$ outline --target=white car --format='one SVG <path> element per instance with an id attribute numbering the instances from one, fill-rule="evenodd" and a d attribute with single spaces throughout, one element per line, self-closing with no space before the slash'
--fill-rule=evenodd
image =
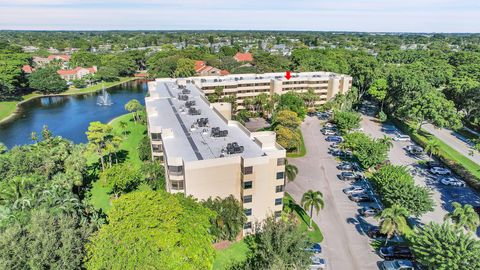
<path id="1" fill-rule="evenodd" d="M 311 259 L 310 269 L 312 270 L 325 269 L 326 267 L 326 263 L 325 259 L 315 256 L 313 256 L 309 259 Z"/>
<path id="2" fill-rule="evenodd" d="M 331 128 L 335 127 L 335 125 L 331 123 L 327 123 L 323 126 L 326 128 Z"/>
<path id="3" fill-rule="evenodd" d="M 398 141 L 409 141 L 407 142 L 411 141 L 411 139 L 408 135 L 398 134 L 397 136 L 393 138 L 393 140 Z"/>
<path id="4" fill-rule="evenodd" d="M 447 175 L 451 174 L 451 171 L 449 169 L 441 167 L 432 167 L 430 170 L 431 173 L 434 174 L 443 175 Z"/>
<path id="5" fill-rule="evenodd" d="M 459 187 L 465 187 L 466 185 L 467 184 L 463 181 L 453 177 L 444 177 L 446 178 L 442 178 L 440 181 L 443 185 Z"/>
<path id="6" fill-rule="evenodd" d="M 330 135 L 338 135 L 336 134 L 338 133 L 333 130 L 325 130 L 324 132 L 323 130 L 323 135 L 327 136 Z"/>
<path id="7" fill-rule="evenodd" d="M 356 194 L 365 193 L 368 191 L 366 189 L 360 186 L 354 186 L 347 188 L 343 189 L 343 192 L 348 195 L 352 194 Z"/>
<path id="8" fill-rule="evenodd" d="M 361 132 L 365 130 L 361 127 L 357 128 L 352 129 L 352 132 Z"/>

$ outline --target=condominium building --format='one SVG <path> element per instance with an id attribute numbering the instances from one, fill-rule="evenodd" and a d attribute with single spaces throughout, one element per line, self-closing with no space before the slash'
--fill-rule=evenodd
<path id="1" fill-rule="evenodd" d="M 262 93 L 270 95 L 277 94 L 281 95 L 291 91 L 299 93 L 307 92 L 311 88 L 319 97 L 315 105 L 323 104 L 338 94 L 346 94 L 352 87 L 352 76 L 326 72 L 303 72 L 301 73 L 292 73 L 290 79 L 286 79 L 283 73 L 249 74 L 235 74 L 224 76 L 207 76 L 178 79 L 179 84 L 184 85 L 188 83 L 192 83 L 200 89 L 207 96 L 214 94 L 216 89 L 221 88 L 224 96 L 235 95 L 238 109 L 244 108 L 244 100 L 248 98 L 252 98 Z"/>
<path id="2" fill-rule="evenodd" d="M 196 83 L 196 78 L 187 80 L 159 79 L 149 83 L 149 95 L 145 98 L 148 121 L 148 130 L 152 143 L 152 153 L 154 158 L 163 162 L 166 172 L 167 190 L 172 193 L 183 193 L 201 200 L 218 197 L 224 198 L 232 195 L 242 203 L 248 220 L 244 226 L 244 235 L 253 232 L 255 222 L 261 222 L 267 217 L 273 215 L 279 216 L 282 209 L 282 199 L 284 195 L 286 151 L 276 143 L 275 132 L 250 132 L 238 122 L 231 120 L 231 103 L 209 103 L 205 96 Z"/>

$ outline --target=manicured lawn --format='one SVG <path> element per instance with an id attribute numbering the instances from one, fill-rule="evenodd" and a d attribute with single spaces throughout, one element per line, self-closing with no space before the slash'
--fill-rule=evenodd
<path id="1" fill-rule="evenodd" d="M 94 92 L 101 90 L 104 85 L 106 89 L 107 88 L 124 83 L 125 82 L 138 79 L 134 77 L 122 77 L 119 81 L 115 82 L 107 82 L 102 85 L 101 83 L 96 85 L 91 86 L 86 88 L 80 89 L 73 87 L 62 93 L 57 95 L 72 95 L 89 93 Z M 39 93 L 32 93 L 21 97 L 23 100 L 15 101 L 8 101 L 0 102 L 0 121 L 14 113 L 18 104 L 22 101 L 29 100 L 27 99 L 43 96 Z"/>
<path id="2" fill-rule="evenodd" d="M 301 142 L 298 150 L 294 152 L 287 153 L 287 157 L 292 158 L 297 158 L 302 157 L 306 155 L 306 149 L 302 133 L 299 129 L 298 132 L 300 134 Z"/>
<path id="3" fill-rule="evenodd" d="M 299 228 L 303 231 L 306 232 L 309 237 L 311 242 L 315 242 L 315 243 L 324 241 L 323 240 L 323 235 L 320 230 L 318 226 L 315 222 L 312 222 L 312 224 L 313 230 L 309 230 L 308 227 L 310 221 L 310 217 L 309 216 L 303 209 L 300 205 L 296 204 L 296 203 L 292 197 L 287 193 L 285 193 L 284 202 L 285 206 L 290 201 L 294 203 L 293 206 L 294 204 L 293 210 L 297 216 L 298 220 L 300 220 Z"/>
<path id="4" fill-rule="evenodd" d="M 227 269 L 228 266 L 234 262 L 242 261 L 246 259 L 246 255 L 248 251 L 248 247 L 243 240 L 233 244 L 226 249 L 217 251 L 215 260 L 213 266 L 213 270 L 220 270 Z"/>
<path id="5" fill-rule="evenodd" d="M 146 126 L 139 123 L 133 123 L 133 114 L 126 114 L 112 120 L 110 123 L 113 127 L 115 133 L 124 138 L 120 146 L 120 153 L 123 149 L 126 155 L 126 161 L 133 165 L 141 165 L 141 161 L 138 156 L 138 146 L 143 137 L 146 132 Z M 90 191 L 91 194 L 90 201 L 94 207 L 103 209 L 106 213 L 110 208 L 110 188 L 104 186 L 97 180 L 92 183 L 92 188 Z M 89 155 L 87 158 L 90 164 L 98 162 L 98 157 L 95 155 Z M 121 120 L 127 123 L 125 130 L 125 136 L 122 132 L 120 125 Z"/>

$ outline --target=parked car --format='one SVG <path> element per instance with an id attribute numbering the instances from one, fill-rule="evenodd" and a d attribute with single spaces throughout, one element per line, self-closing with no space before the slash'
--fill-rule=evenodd
<path id="1" fill-rule="evenodd" d="M 436 161 L 428 161 L 424 164 L 426 164 L 426 166 L 430 169 L 434 167 L 441 167 L 442 165 L 442 164 Z"/>
<path id="2" fill-rule="evenodd" d="M 353 194 L 365 193 L 367 191 L 364 187 L 360 186 L 351 186 L 351 187 L 343 189 L 343 192 L 348 195 Z"/>
<path id="3" fill-rule="evenodd" d="M 367 234 L 367 236 L 374 239 L 379 238 L 385 238 L 388 236 L 385 234 L 381 233 L 379 227 L 377 226 L 373 226 L 369 228 L 366 234 Z"/>
<path id="4" fill-rule="evenodd" d="M 354 165 L 350 163 L 346 162 L 344 162 L 337 165 L 337 169 L 346 171 L 350 171 L 354 170 Z"/>
<path id="5" fill-rule="evenodd" d="M 411 141 L 410 137 L 407 135 L 401 134 L 397 134 L 397 136 L 393 138 L 393 140 L 398 141 L 409 141 L 407 142 Z"/>
<path id="6" fill-rule="evenodd" d="M 357 202 L 375 202 L 374 197 L 368 194 L 362 193 L 358 194 L 353 194 L 349 195 L 349 199 L 352 201 Z"/>
<path id="7" fill-rule="evenodd" d="M 440 178 L 440 183 L 447 186 L 464 187 L 466 186 L 466 184 L 465 182 L 454 177 L 445 177 L 441 179 Z"/>
<path id="8" fill-rule="evenodd" d="M 432 174 L 445 175 L 450 175 L 451 173 L 452 172 L 448 169 L 443 167 L 434 167 L 430 169 L 430 171 Z"/>
<path id="9" fill-rule="evenodd" d="M 382 262 L 381 267 L 384 270 L 414 270 L 414 263 L 408 260 L 394 260 L 392 261 L 386 261 Z"/>
<path id="10" fill-rule="evenodd" d="M 311 258 L 310 256 L 311 261 L 310 268 L 311 270 L 324 269 L 326 268 L 326 263 L 325 259 L 316 256 L 312 256 Z"/>
<path id="11" fill-rule="evenodd" d="M 362 178 L 360 177 L 362 176 L 353 172 L 341 172 L 341 173 L 337 175 L 339 179 L 345 181 L 350 180 L 354 180 Z"/>
<path id="12" fill-rule="evenodd" d="M 331 123 L 327 123 L 323 126 L 326 128 L 331 128 L 336 127 L 336 125 Z"/>
<path id="13" fill-rule="evenodd" d="M 390 246 L 386 247 L 381 247 L 379 250 L 379 255 L 386 260 L 401 259 L 413 259 L 413 254 L 409 247 L 405 246 Z"/>
<path id="14" fill-rule="evenodd" d="M 322 252 L 322 249 L 320 243 L 314 243 L 308 248 L 304 250 L 306 251 L 316 253 L 317 253 L 317 254 Z"/>
<path id="15" fill-rule="evenodd" d="M 337 142 L 333 142 L 335 143 L 330 144 L 330 148 L 332 148 L 336 149 L 340 146 L 339 145 Z"/>
<path id="16" fill-rule="evenodd" d="M 355 128 L 350 131 L 354 132 L 361 132 L 365 130 L 361 127 L 357 128 Z"/>
<path id="17" fill-rule="evenodd" d="M 408 152 L 409 153 L 412 155 L 419 156 L 419 155 L 423 155 L 424 153 L 423 148 L 422 148 L 419 146 L 414 145 L 410 145 L 405 148 Z"/>
<path id="18" fill-rule="evenodd" d="M 392 133 L 397 131 L 396 127 L 392 125 L 383 125 L 381 129 L 383 132 Z"/>
<path id="19" fill-rule="evenodd" d="M 340 136 L 328 136 L 324 139 L 327 141 L 332 142 L 342 142 L 343 140 L 344 139 Z"/>
<path id="20" fill-rule="evenodd" d="M 323 130 L 322 133 L 322 134 L 326 136 L 333 135 L 337 135 L 339 134 L 335 131 L 330 129 L 325 129 L 327 130 Z"/>
<path id="21" fill-rule="evenodd" d="M 364 207 L 359 210 L 360 215 L 364 216 L 365 217 L 369 217 L 374 216 L 381 212 L 381 209 L 374 207 Z"/>

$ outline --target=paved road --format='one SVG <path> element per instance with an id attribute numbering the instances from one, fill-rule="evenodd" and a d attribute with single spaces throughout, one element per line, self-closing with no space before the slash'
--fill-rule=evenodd
<path id="1" fill-rule="evenodd" d="M 324 195 L 325 207 L 318 215 L 314 214 L 314 220 L 319 226 L 325 237 L 322 244 L 323 254 L 327 261 L 327 269 L 340 270 L 363 270 L 378 269 L 378 262 L 382 260 L 376 254 L 370 246 L 368 237 L 364 235 L 361 224 L 366 225 L 376 222 L 371 218 L 365 219 L 358 216 L 358 205 L 350 201 L 342 191 L 345 187 L 350 187 L 348 183 L 338 180 L 336 167 L 338 163 L 328 152 L 329 143 L 324 140 L 324 136 L 320 132 L 320 121 L 314 117 L 308 117 L 301 126 L 308 154 L 302 158 L 288 160 L 299 168 L 299 173 L 294 182 L 287 184 L 286 190 L 299 202 L 304 192 L 310 189 L 321 191 Z"/>
<path id="2" fill-rule="evenodd" d="M 480 195 L 468 187 L 463 188 L 457 187 L 448 187 L 440 184 L 430 174 L 414 174 L 415 183 L 419 185 L 428 187 L 432 192 L 433 198 L 436 204 L 434 211 L 428 213 L 422 216 L 419 221 L 422 223 L 426 223 L 432 221 L 442 223 L 444 215 L 452 209 L 451 202 L 459 202 L 463 204 L 480 205 Z M 402 165 L 414 168 L 418 162 L 416 158 L 409 156 L 403 148 L 412 143 L 406 142 L 394 141 L 393 146 L 389 153 L 389 158 L 392 163 L 396 165 Z M 396 136 L 393 134 L 387 134 L 381 131 L 381 124 L 374 118 L 363 114 L 363 118 L 361 124 L 365 133 L 378 138 L 385 136 L 383 135 Z"/>
<path id="3" fill-rule="evenodd" d="M 424 129 L 436 137 L 444 142 L 457 151 L 476 163 L 480 165 L 480 155 L 478 151 L 473 151 L 471 143 L 465 141 L 465 139 L 460 135 L 450 130 L 441 128 L 435 128 L 432 124 L 428 124 L 423 126 L 423 130 Z"/>

